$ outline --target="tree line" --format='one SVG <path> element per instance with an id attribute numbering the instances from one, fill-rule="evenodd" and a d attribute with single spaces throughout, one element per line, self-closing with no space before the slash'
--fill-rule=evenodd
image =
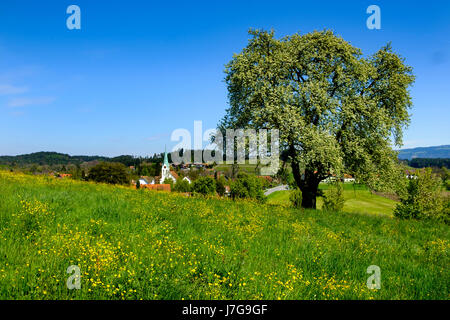
<path id="1" fill-rule="evenodd" d="M 435 167 L 440 168 L 445 167 L 446 169 L 450 168 L 450 158 L 414 158 L 410 160 L 401 160 L 410 167 L 417 168 Z"/>
<path id="2" fill-rule="evenodd" d="M 54 152 L 38 152 L 34 153 L 14 156 L 0 156 L 0 165 L 18 166 L 35 165 L 45 166 L 64 165 L 71 165 L 69 164 L 78 165 L 87 162 L 97 161 L 121 163 L 127 166 L 137 166 L 143 163 L 154 163 L 161 162 L 163 158 L 163 153 L 156 153 L 152 156 L 144 157 L 138 157 L 130 155 L 121 155 L 116 157 L 96 156 L 91 156 L 77 155 L 73 156 L 66 154 Z"/>

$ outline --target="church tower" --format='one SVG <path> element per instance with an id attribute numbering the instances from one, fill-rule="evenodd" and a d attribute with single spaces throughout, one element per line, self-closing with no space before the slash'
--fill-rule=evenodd
<path id="1" fill-rule="evenodd" d="M 175 183 L 176 179 L 173 176 L 170 171 L 170 165 L 168 161 L 168 157 L 167 154 L 166 149 L 165 147 L 164 159 L 161 170 L 161 175 L 160 184 L 163 184 L 166 178 L 167 179 L 172 179 Z"/>

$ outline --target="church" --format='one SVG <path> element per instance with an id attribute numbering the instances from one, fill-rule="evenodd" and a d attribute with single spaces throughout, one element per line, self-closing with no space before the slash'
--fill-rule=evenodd
<path id="1" fill-rule="evenodd" d="M 164 157 L 164 161 L 162 165 L 161 172 L 160 184 L 163 184 L 166 179 L 171 179 L 175 184 L 178 177 L 178 176 L 174 171 L 170 171 L 170 165 L 168 161 L 168 158 L 167 153 L 165 150 Z"/>
<path id="2" fill-rule="evenodd" d="M 139 178 L 139 182 L 141 186 L 148 186 L 158 184 L 164 184 L 165 179 L 169 179 L 173 181 L 173 183 L 177 183 L 176 182 L 179 177 L 178 174 L 174 171 L 170 171 L 170 164 L 169 164 L 167 152 L 165 151 L 164 155 L 164 159 L 161 168 L 161 174 L 162 175 L 153 177 L 142 176 Z M 187 181 L 190 185 L 191 181 L 187 176 L 182 179 Z"/>

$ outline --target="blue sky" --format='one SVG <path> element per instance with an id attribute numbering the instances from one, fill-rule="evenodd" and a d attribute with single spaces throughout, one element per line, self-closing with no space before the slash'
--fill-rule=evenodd
<path id="1" fill-rule="evenodd" d="M 414 103 L 411 124 L 404 137 L 405 147 L 450 144 L 449 116 L 450 88 L 450 1 L 264 1 L 172 1 L 166 4 L 162 1 L 87 1 L 81 0 L 61 1 L 16 1 L 0 2 L 0 155 L 11 155 L 42 151 L 53 151 L 76 154 L 116 156 L 122 154 L 149 155 L 178 144 L 170 141 L 170 133 L 177 128 L 193 129 L 193 120 L 203 120 L 203 130 L 215 127 L 227 108 L 227 91 L 223 81 L 225 64 L 247 44 L 249 28 L 274 29 L 278 37 L 298 32 L 331 29 L 367 54 L 372 54 L 390 40 L 395 51 L 402 55 L 413 68 L 417 79 L 411 91 Z M 76 3 L 81 9 L 81 30 L 68 30 L 66 26 L 66 7 Z M 381 7 L 381 30 L 366 29 L 366 9 L 371 3 Z"/>

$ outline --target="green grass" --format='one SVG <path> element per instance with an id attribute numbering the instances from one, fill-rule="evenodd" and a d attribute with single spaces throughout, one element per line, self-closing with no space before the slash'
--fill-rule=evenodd
<path id="1" fill-rule="evenodd" d="M 344 186 L 344 194 L 345 202 L 343 211 L 351 213 L 362 213 L 388 215 L 392 216 L 395 207 L 397 202 L 387 198 L 373 194 L 364 186 L 355 184 L 346 183 Z M 289 196 L 291 192 L 287 190 L 285 191 L 276 191 L 268 196 L 268 204 L 290 205 Z M 323 199 L 319 196 L 317 199 L 317 209 L 321 209 L 323 204 Z M 321 184 L 319 188 L 325 191 L 330 186 L 326 184 Z"/>
<path id="2" fill-rule="evenodd" d="M 400 221 L 394 218 L 376 215 L 294 210 L 283 206 L 259 204 L 255 202 L 185 197 L 177 194 L 161 193 L 143 190 L 0 172 L 0 299 L 304 299 L 448 299 L 449 266 L 449 227 L 443 224 L 415 221 Z M 370 290 L 365 286 L 369 275 L 365 272 L 370 264 L 381 267 L 381 290 Z M 82 274 L 80 290 L 67 290 L 67 268 L 71 265 L 79 266 Z"/>

